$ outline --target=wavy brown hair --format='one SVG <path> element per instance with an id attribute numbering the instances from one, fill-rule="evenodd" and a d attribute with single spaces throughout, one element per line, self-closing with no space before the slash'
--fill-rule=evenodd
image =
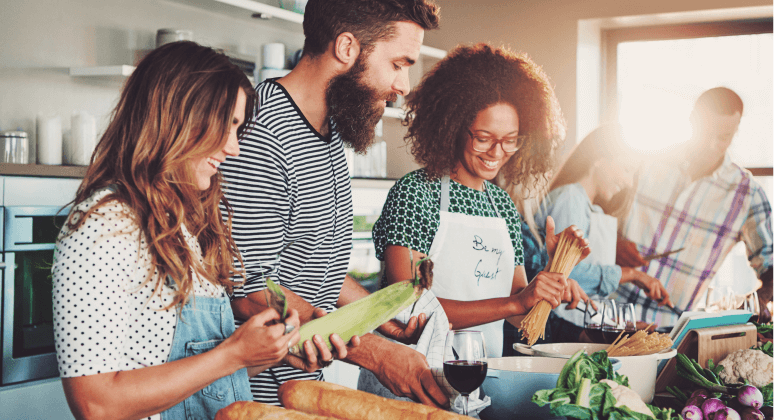
<path id="1" fill-rule="evenodd" d="M 553 168 L 556 151 L 564 139 L 565 126 L 559 105 L 548 77 L 526 54 L 517 54 L 505 48 L 498 48 L 483 43 L 471 46 L 458 46 L 436 65 L 424 78 L 407 101 L 408 111 L 403 124 L 409 127 L 405 139 L 418 163 L 424 165 L 429 178 L 437 178 L 451 172 L 462 158 L 467 141 L 466 133 L 479 113 L 492 105 L 503 102 L 511 104 L 516 110 L 519 118 L 519 134 L 528 136 L 525 144 L 501 169 L 501 179 L 505 184 L 512 183 L 522 184 L 528 190 Z"/>
<path id="2" fill-rule="evenodd" d="M 235 262 L 243 263 L 231 235 L 231 211 L 221 189 L 220 175 L 213 178 L 209 188 L 203 191 L 198 189 L 190 164 L 192 159 L 213 155 L 225 146 L 239 91 L 244 91 L 248 98 L 245 113 L 247 121 L 253 115 L 254 93 L 248 78 L 222 54 L 192 42 L 185 41 L 167 44 L 152 51 L 141 61 L 124 86 L 108 127 L 95 148 L 87 173 L 77 192 L 75 203 L 83 202 L 99 189 L 113 185 L 116 189 L 83 214 L 71 214 L 67 226 L 72 230 L 80 226 L 87 217 L 108 202 L 117 201 L 129 207 L 147 242 L 152 261 L 160 275 L 156 280 L 155 292 L 159 292 L 168 275 L 176 285 L 175 297 L 168 307 L 184 305 L 193 291 L 193 270 L 213 284 L 225 286 L 230 293 L 235 283 L 229 278 L 236 273 Z M 203 263 L 188 249 L 182 230 L 183 225 L 197 238 L 202 249 Z M 223 200 L 229 215 L 225 222 L 218 205 Z"/>

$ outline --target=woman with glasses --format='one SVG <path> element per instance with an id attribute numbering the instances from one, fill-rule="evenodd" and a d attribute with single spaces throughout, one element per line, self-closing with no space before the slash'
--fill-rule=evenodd
<path id="1" fill-rule="evenodd" d="M 605 297 L 617 290 L 619 284 L 632 283 L 644 291 L 652 299 L 658 301 L 660 305 L 672 305 L 667 292 L 659 280 L 635 268 L 615 265 L 618 224 L 618 220 L 628 214 L 634 191 L 634 181 L 637 164 L 636 152 L 626 145 L 623 132 L 618 125 L 602 125 L 584 138 L 573 150 L 551 181 L 548 195 L 544 198 L 535 215 L 535 222 L 540 229 L 546 226 L 547 219 L 552 218 L 557 229 L 574 224 L 582 231 L 594 250 L 590 257 L 578 265 L 571 274 L 588 294 Z M 550 320 L 551 342 L 573 342 L 581 340 L 580 335 L 584 326 L 583 313 L 561 307 L 554 311 L 555 317 Z"/>
<path id="2" fill-rule="evenodd" d="M 529 283 L 525 273 L 519 214 L 507 192 L 489 182 L 502 172 L 505 182 L 520 183 L 545 175 L 552 166 L 554 154 L 565 131 L 559 107 L 547 76 L 525 55 L 480 44 L 458 47 L 429 72 L 408 101 L 408 111 L 405 123 L 408 127 L 407 141 L 416 160 L 425 167 L 402 177 L 390 191 L 382 213 L 372 230 L 378 258 L 386 262 L 384 281 L 389 284 L 413 277 L 412 267 L 428 254 L 434 263 L 433 290 L 455 329 L 475 328 L 484 331 L 488 357 L 499 357 L 502 352 L 503 319 L 526 314 L 542 299 L 556 307 L 564 300 L 572 306 L 588 298 L 574 281 L 569 281 L 561 274 L 541 272 Z M 558 239 L 550 229 L 546 241 L 552 255 Z M 568 231 L 580 238 L 582 234 L 571 226 Z"/>

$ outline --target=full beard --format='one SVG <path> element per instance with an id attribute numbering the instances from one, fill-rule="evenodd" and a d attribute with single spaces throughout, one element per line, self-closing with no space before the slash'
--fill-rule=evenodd
<path id="1" fill-rule="evenodd" d="M 344 143 L 350 146 L 358 153 L 364 154 L 374 141 L 376 125 L 383 116 L 384 111 L 381 101 L 393 101 L 397 100 L 397 94 L 381 94 L 365 82 L 364 78 L 365 70 L 365 58 L 362 54 L 351 69 L 345 73 L 334 77 L 330 82 L 326 91 L 326 101 L 328 109 L 328 115 L 332 120 Z"/>

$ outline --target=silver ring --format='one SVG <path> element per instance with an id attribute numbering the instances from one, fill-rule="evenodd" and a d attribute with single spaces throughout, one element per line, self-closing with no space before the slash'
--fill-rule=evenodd
<path id="1" fill-rule="evenodd" d="M 295 329 L 295 327 L 294 325 L 285 323 L 285 327 L 284 334 L 285 335 L 292 333 Z"/>

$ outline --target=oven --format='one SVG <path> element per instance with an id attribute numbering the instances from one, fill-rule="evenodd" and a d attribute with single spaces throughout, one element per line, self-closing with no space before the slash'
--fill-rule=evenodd
<path id="1" fill-rule="evenodd" d="M 41 178 L 31 182 L 4 177 L 4 206 L 0 208 L 2 219 L 1 263 L 2 279 L 2 321 L 0 325 L 2 345 L 1 375 L 0 386 L 59 376 L 54 344 L 52 292 L 52 278 L 51 271 L 56 238 L 69 212 L 68 208 L 62 208 L 74 195 L 78 180 L 56 180 L 41 185 Z M 20 186 L 34 189 L 20 192 L 21 196 L 9 197 Z M 26 200 L 22 197 L 30 191 L 42 197 Z M 52 191 L 50 195 L 45 191 L 55 189 L 58 184 L 66 187 L 66 191 Z"/>

